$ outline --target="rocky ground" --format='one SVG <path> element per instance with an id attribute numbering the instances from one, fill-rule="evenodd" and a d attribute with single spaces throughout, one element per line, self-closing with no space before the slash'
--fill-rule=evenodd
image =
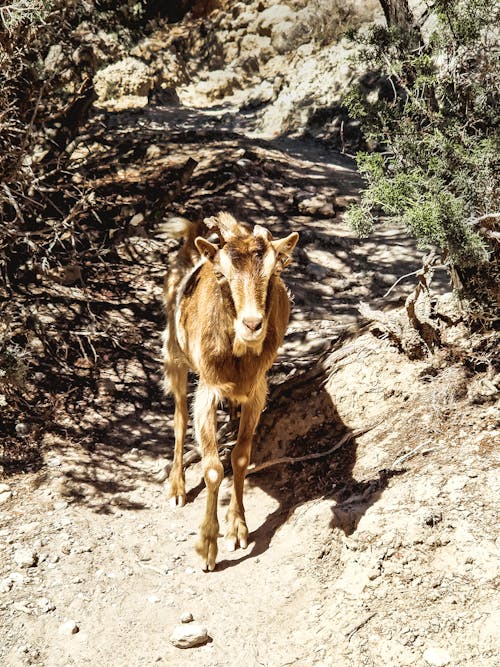
<path id="1" fill-rule="evenodd" d="M 342 212 L 362 186 L 350 158 L 330 150 L 332 143 L 319 143 L 303 132 L 272 137 L 259 124 L 274 102 L 243 110 L 228 90 L 216 103 L 201 84 L 204 75 L 175 86 L 183 105 L 133 100 L 136 110 L 98 112 L 74 146 L 72 180 L 110 205 L 93 208 L 98 217 L 109 216 L 110 251 L 105 282 L 99 261 L 83 270 L 83 283 L 66 272 L 53 277 L 48 300 L 41 284 L 28 285 L 46 333 L 67 329 L 68 341 L 82 336 L 82 353 L 69 370 L 80 379 L 71 394 L 52 392 L 58 418 L 45 433 L 19 423 L 19 435 L 39 447 L 23 468 L 7 465 L 0 491 L 0 663 L 7 665 L 188 665 L 343 666 L 454 665 L 492 667 L 498 663 L 498 547 L 496 501 L 498 494 L 498 380 L 488 356 L 489 337 L 466 334 L 442 270 L 436 269 L 429 297 L 434 307 L 432 322 L 440 341 L 435 350 L 411 360 L 402 351 L 403 303 L 416 284 L 412 274 L 421 266 L 421 254 L 402 231 L 386 225 L 367 241 L 358 241 L 342 221 Z M 318 454 L 345 443 L 327 457 L 277 465 L 247 477 L 245 495 L 251 542 L 246 550 L 226 553 L 221 542 L 216 572 L 202 573 L 193 547 L 206 496 L 199 462 L 187 467 L 188 504 L 175 511 L 167 504 L 163 478 L 172 454 L 172 403 L 160 390 L 161 283 L 167 261 L 178 245 L 167 234 L 169 215 L 210 215 L 224 208 L 247 222 L 265 224 L 277 235 L 294 229 L 300 233 L 299 246 L 286 278 L 295 301 L 287 338 L 270 378 L 270 397 L 255 439 L 255 462 Z M 86 344 L 84 323 L 112 345 L 95 360 Z M 156 64 L 151 44 L 131 55 Z M 231 441 L 231 431 L 221 410 L 221 444 Z M 229 500 L 230 475 L 221 489 L 220 516 Z M 174 644 L 187 635 L 199 646 L 185 650 Z M 263 20 L 251 2 L 246 25 Z M 277 30 L 263 27 L 250 34 L 271 39 Z M 362 303 L 381 314 L 374 326 Z M 187 96 L 196 94 L 205 102 L 189 107 Z M 185 172 L 188 157 L 197 162 L 193 172 Z M 153 195 L 160 186 L 164 196 L 160 203 Z M 195 450 L 190 431 L 187 449 Z"/>

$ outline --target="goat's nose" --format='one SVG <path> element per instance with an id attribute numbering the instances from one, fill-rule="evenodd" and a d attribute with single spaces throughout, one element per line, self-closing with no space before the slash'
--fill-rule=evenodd
<path id="1" fill-rule="evenodd" d="M 262 327 L 263 317 L 248 317 L 243 319 L 243 323 L 246 328 L 250 331 L 254 333 L 259 331 Z"/>

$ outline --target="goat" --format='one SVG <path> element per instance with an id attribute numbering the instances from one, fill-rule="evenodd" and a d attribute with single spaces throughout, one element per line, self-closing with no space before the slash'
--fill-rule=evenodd
<path id="1" fill-rule="evenodd" d="M 183 450 L 188 414 L 186 392 L 188 368 L 200 376 L 194 402 L 195 435 L 201 450 L 203 473 L 207 489 L 206 509 L 195 548 L 201 557 L 204 570 L 212 571 L 215 566 L 219 528 L 217 513 L 218 492 L 223 476 L 223 467 L 219 457 L 216 436 L 216 409 L 219 402 L 225 398 L 234 406 L 242 406 L 237 441 L 232 451 L 233 490 L 226 518 L 228 527 L 225 537 L 228 549 L 247 548 L 248 537 L 243 501 L 244 479 L 251 455 L 252 439 L 264 405 L 267 392 L 266 373 L 271 366 L 284 337 L 290 314 L 289 294 L 280 276 L 282 269 L 291 262 L 290 256 L 298 240 L 296 231 L 281 239 L 273 240 L 269 231 L 257 224 L 251 233 L 227 213 L 220 213 L 214 218 L 208 218 L 202 223 L 187 223 L 183 234 L 185 241 L 166 276 L 164 297 L 167 316 L 163 350 L 165 388 L 174 395 L 175 403 L 174 425 L 175 443 L 174 459 L 169 478 L 169 497 L 171 506 L 184 506 L 186 497 L 183 464 Z M 198 233 L 214 229 L 219 237 L 220 247 Z"/>

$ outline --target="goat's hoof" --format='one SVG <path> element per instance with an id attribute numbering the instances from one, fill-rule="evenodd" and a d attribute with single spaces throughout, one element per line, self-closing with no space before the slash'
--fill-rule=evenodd
<path id="1" fill-rule="evenodd" d="M 231 526 L 226 533 L 225 538 L 226 549 L 229 551 L 234 551 L 238 546 L 243 549 L 246 549 L 248 545 L 248 529 L 244 520 L 240 518 L 234 518 Z"/>
<path id="2" fill-rule="evenodd" d="M 185 506 L 186 498 L 185 494 L 181 494 L 179 495 L 174 495 L 169 498 L 169 502 L 170 506 L 174 508 L 177 507 L 181 507 Z"/>
<path id="3" fill-rule="evenodd" d="M 217 556 L 217 539 L 206 536 L 200 536 L 195 548 L 197 552 L 201 557 L 202 561 L 202 569 L 206 572 L 214 570 Z"/>

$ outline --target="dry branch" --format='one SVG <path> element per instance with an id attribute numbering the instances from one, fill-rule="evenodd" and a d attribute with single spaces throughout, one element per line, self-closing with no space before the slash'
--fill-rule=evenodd
<path id="1" fill-rule="evenodd" d="M 311 460 L 318 459 L 327 456 L 337 450 L 355 437 L 361 433 L 357 432 L 349 432 L 337 443 L 334 446 L 323 452 L 309 454 L 296 457 L 289 457 L 287 456 L 274 459 L 258 464 L 250 464 L 247 470 L 247 475 L 258 473 L 273 466 L 285 463 L 291 464 Z"/>

